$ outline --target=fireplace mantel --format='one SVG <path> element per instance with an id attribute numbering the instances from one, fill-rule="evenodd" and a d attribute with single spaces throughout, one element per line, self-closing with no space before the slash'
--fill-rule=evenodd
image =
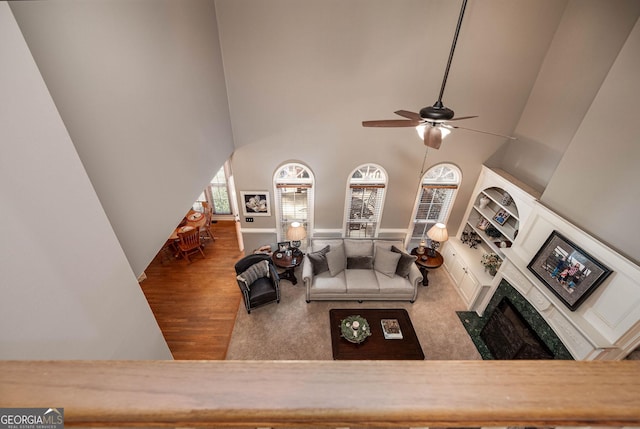
<path id="1" fill-rule="evenodd" d="M 536 202 L 526 225 L 521 225 L 521 233 L 511 248 L 504 252 L 506 258 L 494 280 L 490 290 L 475 310 L 481 315 L 487 305 L 503 277 L 524 297 L 531 303 L 561 339 L 574 358 L 580 360 L 613 360 L 622 359 L 640 344 L 640 268 L 628 260 L 542 205 Z M 555 229 L 608 266 L 614 272 L 580 307 L 572 311 L 529 271 L 527 266 L 546 239 Z"/>

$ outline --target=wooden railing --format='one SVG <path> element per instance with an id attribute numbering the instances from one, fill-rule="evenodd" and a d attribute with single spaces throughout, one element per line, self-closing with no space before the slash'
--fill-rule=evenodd
<path id="1" fill-rule="evenodd" d="M 0 361 L 0 407 L 64 407 L 65 427 L 248 427 L 293 426 L 297 427 L 472 426 L 640 426 L 640 361 L 602 362 L 535 361 L 189 361 Z"/>

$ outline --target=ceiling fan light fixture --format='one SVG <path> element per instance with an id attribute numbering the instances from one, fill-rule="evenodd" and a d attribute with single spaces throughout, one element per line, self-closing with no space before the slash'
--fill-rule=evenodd
<path id="1" fill-rule="evenodd" d="M 450 129 L 444 126 L 442 126 L 438 124 L 434 125 L 428 124 L 421 124 L 416 127 L 416 130 L 421 140 L 424 140 L 424 136 L 425 130 L 427 126 L 432 127 L 437 127 L 440 129 L 442 140 L 446 137 L 451 133 Z"/>

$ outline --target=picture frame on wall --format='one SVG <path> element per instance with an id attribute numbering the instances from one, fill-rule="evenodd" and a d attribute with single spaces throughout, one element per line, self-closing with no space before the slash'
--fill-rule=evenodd
<path id="1" fill-rule="evenodd" d="M 271 216 L 271 205 L 268 191 L 240 191 L 241 197 L 243 216 Z"/>
<path id="2" fill-rule="evenodd" d="M 527 268 L 572 311 L 576 310 L 612 272 L 610 269 L 557 231 L 553 231 L 528 265 Z"/>

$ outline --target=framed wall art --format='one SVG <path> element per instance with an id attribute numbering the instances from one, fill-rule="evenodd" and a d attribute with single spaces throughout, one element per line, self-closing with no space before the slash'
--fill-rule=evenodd
<path id="1" fill-rule="evenodd" d="M 572 311 L 576 310 L 584 301 L 612 272 L 610 269 L 569 240 L 554 230 L 528 265 L 528 269 L 564 303 Z"/>
<path id="2" fill-rule="evenodd" d="M 271 216 L 269 192 L 265 191 L 241 191 L 241 202 L 243 214 L 245 216 Z"/>

